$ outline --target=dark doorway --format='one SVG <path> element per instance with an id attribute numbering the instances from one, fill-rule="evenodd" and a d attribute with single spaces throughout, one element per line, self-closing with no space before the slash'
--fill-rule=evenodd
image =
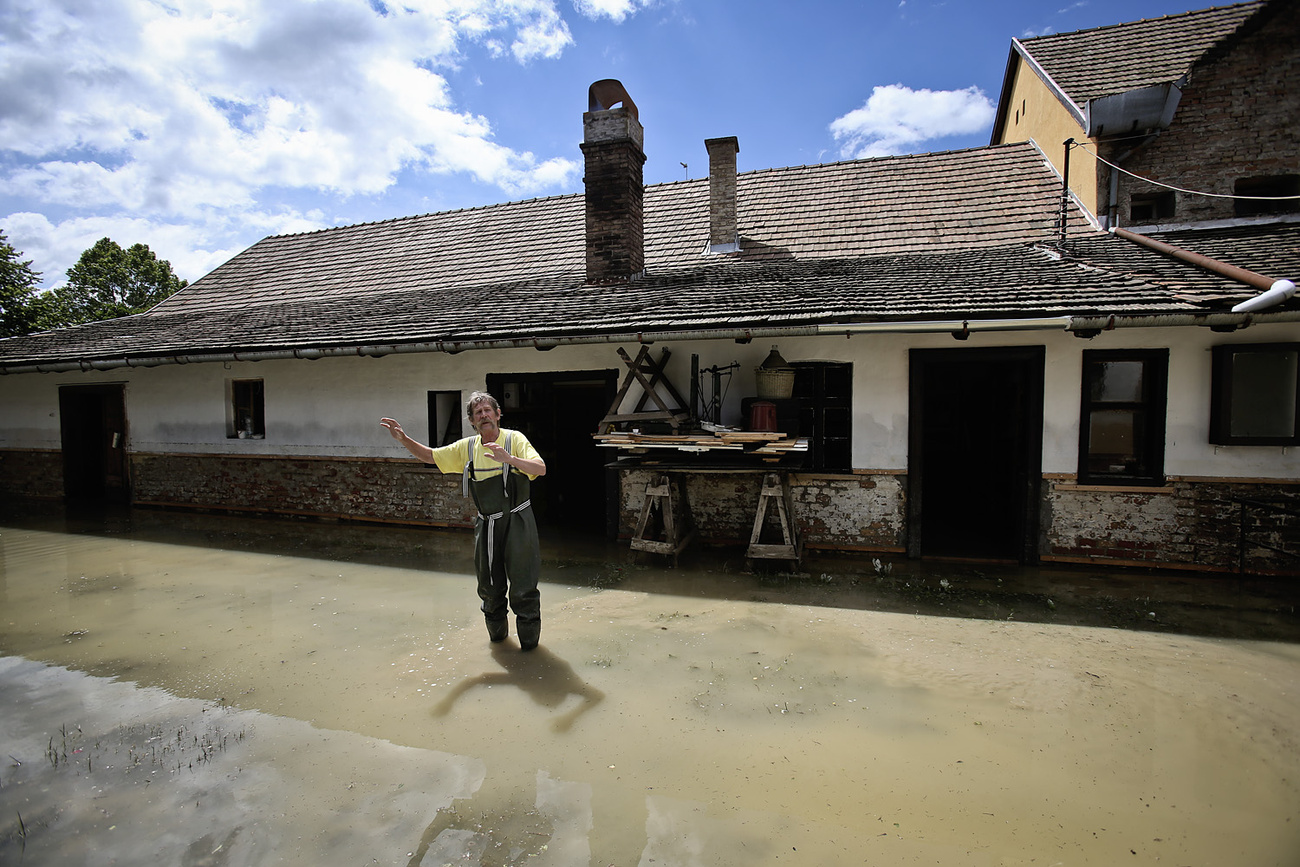
<path id="1" fill-rule="evenodd" d="M 909 496 L 909 555 L 1036 562 L 1041 469 L 1044 349 L 1040 347 L 975 350 L 912 350 L 910 361 Z"/>
<path id="2" fill-rule="evenodd" d="M 64 474 L 65 498 L 75 502 L 129 502 L 129 477 L 126 456 L 127 432 L 123 385 L 118 385 L 66 386 L 59 388 L 60 421 Z"/>
<path id="3" fill-rule="evenodd" d="M 614 480 L 604 469 L 611 458 L 592 438 L 616 393 L 617 373 L 612 370 L 581 371 L 519 374 L 489 374 L 486 381 L 488 390 L 502 404 L 502 426 L 523 431 L 547 463 L 547 474 L 533 486 L 533 508 L 540 524 L 585 533 L 609 533 L 608 504 L 614 501 L 609 489 Z"/>

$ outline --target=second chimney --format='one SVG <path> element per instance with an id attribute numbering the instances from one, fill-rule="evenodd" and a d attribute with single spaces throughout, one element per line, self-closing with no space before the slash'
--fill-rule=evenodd
<path id="1" fill-rule="evenodd" d="M 737 252 L 740 248 L 736 204 L 736 182 L 738 139 L 733 137 L 706 139 L 705 144 L 709 157 L 710 222 L 709 250 L 713 253 Z"/>
<path id="2" fill-rule="evenodd" d="M 588 284 L 603 284 L 631 280 L 644 271 L 643 215 L 643 132 L 635 105 L 619 80 L 607 79 L 592 84 L 589 89 L 589 110 L 583 115 L 584 137 L 583 143 L 586 227 L 586 275 Z"/>

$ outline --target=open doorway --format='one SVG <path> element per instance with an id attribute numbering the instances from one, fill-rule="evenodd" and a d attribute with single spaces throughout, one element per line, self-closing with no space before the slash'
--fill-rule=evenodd
<path id="1" fill-rule="evenodd" d="M 910 358 L 910 406 L 908 492 L 909 555 L 1016 561 L 1029 564 L 1037 561 L 1038 514 L 1041 483 L 1044 349 L 1040 346 L 968 350 L 912 350 Z"/>
<path id="2" fill-rule="evenodd" d="M 128 502 L 130 493 L 128 467 L 126 456 L 127 431 L 123 384 L 64 386 L 59 389 L 60 420 L 65 496 L 69 502 Z"/>
<path id="3" fill-rule="evenodd" d="M 489 374 L 486 379 L 487 389 L 501 402 L 504 427 L 523 431 L 547 463 L 547 475 L 533 486 L 533 508 L 540 524 L 579 532 L 610 535 L 614 515 L 609 507 L 616 500 L 610 488 L 615 482 L 604 466 L 610 459 L 592 437 L 615 395 L 618 375 L 614 369 L 520 374 Z"/>

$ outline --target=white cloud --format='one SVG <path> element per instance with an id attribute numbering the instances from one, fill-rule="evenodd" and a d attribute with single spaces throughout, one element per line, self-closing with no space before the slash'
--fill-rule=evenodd
<path id="1" fill-rule="evenodd" d="M 378 195 L 393 188 L 400 173 L 466 175 L 514 195 L 544 192 L 577 176 L 577 160 L 544 159 L 495 141 L 490 120 L 458 108 L 445 74 L 456 67 L 467 44 L 498 42 L 511 63 L 558 57 L 574 41 L 553 0 L 411 0 L 390 4 L 351 0 L 7 0 L 0 7 L 0 157 L 8 169 L 0 178 L 0 193 L 23 204 L 2 221 L 16 245 L 45 271 L 46 283 L 61 282 L 64 269 L 113 225 L 131 243 L 158 238 L 175 242 L 167 256 L 185 277 L 195 276 L 186 266 L 229 255 L 226 231 L 265 223 L 270 232 L 321 227 L 310 218 L 258 204 L 266 191 L 304 191 L 341 198 Z M 76 215 L 56 223 L 34 212 L 50 207 Z"/>
<path id="2" fill-rule="evenodd" d="M 864 105 L 833 121 L 829 127 L 836 140 L 841 142 L 841 157 L 860 158 L 915 152 L 921 143 L 956 135 L 969 135 L 990 127 L 997 107 L 977 86 L 954 91 L 913 90 L 900 84 L 875 87 Z"/>
<path id="3" fill-rule="evenodd" d="M 655 5 L 656 0 L 573 0 L 574 8 L 581 14 L 589 18 L 607 17 L 616 22 L 620 22 L 643 8 L 648 8 Z"/>
<path id="4" fill-rule="evenodd" d="M 71 218 L 57 223 L 36 212 L 16 212 L 5 217 L 3 231 L 12 245 L 42 273 L 42 286 L 55 286 L 66 282 L 66 270 L 77 262 L 82 253 L 101 238 L 108 237 L 127 245 L 143 243 L 170 262 L 177 275 L 192 281 L 233 256 L 247 245 L 236 238 L 236 227 L 217 215 L 205 222 L 166 222 L 131 216 L 95 216 Z M 302 215 L 261 213 L 240 214 L 241 220 L 260 227 L 261 234 L 321 229 L 322 223 Z"/>
<path id="5" fill-rule="evenodd" d="M 45 93 L 28 93 L 28 100 L 60 107 L 54 112 L 21 104 L 0 123 L 0 147 L 47 160 L 3 182 L 7 190 L 49 196 L 52 201 L 177 211 L 227 200 L 231 185 L 308 187 L 345 195 L 378 193 L 392 185 L 398 172 L 410 166 L 473 172 L 489 184 L 498 179 L 457 157 L 498 151 L 491 164 L 511 167 L 501 180 L 504 189 L 530 188 L 528 158 L 492 141 L 488 121 L 455 110 L 445 79 L 430 67 L 454 63 L 458 39 L 508 29 L 518 34 L 511 53 L 522 60 L 555 55 L 572 40 L 550 3 L 521 1 L 491 4 L 439 3 L 437 15 L 415 3 L 381 17 L 359 0 L 284 0 L 218 4 L 181 0 L 169 11 L 140 0 L 121 0 L 72 14 L 68 0 L 51 9 L 43 2 L 26 8 L 42 37 L 11 45 L 0 78 L 5 91 L 23 90 L 24 83 L 43 81 Z M 44 60 L 52 55 L 79 59 L 62 72 Z M 172 195 L 174 189 L 207 196 L 197 201 Z M 125 172 L 133 183 L 114 183 Z"/>

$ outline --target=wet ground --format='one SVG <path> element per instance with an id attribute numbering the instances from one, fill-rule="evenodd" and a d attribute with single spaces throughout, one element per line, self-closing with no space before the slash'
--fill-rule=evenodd
<path id="1" fill-rule="evenodd" d="M 542 648 L 488 645 L 474 597 L 469 537 L 463 533 L 132 510 L 79 516 L 36 506 L 0 516 L 0 864 L 510 864 L 573 865 L 964 864 L 1300 865 L 1300 580 L 1040 569 L 813 557 L 796 572 L 748 572 L 741 552 L 689 549 L 678 567 L 599 541 L 546 536 Z"/>

